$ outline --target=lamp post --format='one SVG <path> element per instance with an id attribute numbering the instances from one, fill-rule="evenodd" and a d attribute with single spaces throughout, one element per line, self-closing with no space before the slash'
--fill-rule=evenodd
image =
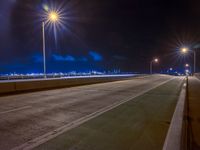
<path id="1" fill-rule="evenodd" d="M 51 23 L 55 23 L 59 21 L 60 18 L 58 13 L 54 11 L 50 11 L 47 15 L 47 20 L 42 22 L 42 30 L 43 44 L 43 68 L 44 78 L 47 78 L 46 71 L 46 47 L 45 32 L 45 27 L 46 23 L 51 22 Z"/>
<path id="2" fill-rule="evenodd" d="M 194 50 L 190 50 L 187 48 L 182 48 L 181 51 L 184 55 L 185 54 L 189 52 L 193 52 L 194 61 L 193 64 L 194 65 L 193 68 L 193 75 L 196 71 L 196 51 Z"/>
<path id="3" fill-rule="evenodd" d="M 185 68 L 187 69 L 188 67 L 190 71 L 190 74 L 192 70 L 190 65 L 189 64 L 185 64 Z"/>
<path id="4" fill-rule="evenodd" d="M 42 28 L 43 42 L 43 68 L 44 78 L 48 77 L 46 75 L 46 49 L 45 36 L 45 22 L 42 22 Z"/>
<path id="5" fill-rule="evenodd" d="M 153 59 L 150 63 L 150 74 L 154 73 L 153 72 L 153 63 L 157 63 L 158 62 L 158 58 Z"/>

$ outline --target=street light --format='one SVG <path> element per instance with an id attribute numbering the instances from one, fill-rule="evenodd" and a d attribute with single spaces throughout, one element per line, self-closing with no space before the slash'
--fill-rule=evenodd
<path id="1" fill-rule="evenodd" d="M 43 64 L 44 78 L 47 78 L 46 71 L 46 48 L 45 33 L 45 27 L 46 23 L 55 23 L 59 22 L 60 18 L 59 13 L 58 13 L 55 11 L 49 11 L 47 14 L 46 20 L 42 22 L 42 28 L 43 44 Z"/>
<path id="2" fill-rule="evenodd" d="M 192 70 L 190 65 L 189 64 L 185 64 L 185 68 L 187 69 L 187 67 L 190 71 L 190 74 Z"/>
<path id="3" fill-rule="evenodd" d="M 188 52 L 189 51 L 187 47 L 186 49 L 185 47 L 181 49 L 181 52 L 184 54 Z"/>
<path id="4" fill-rule="evenodd" d="M 152 74 L 153 67 L 153 63 L 158 63 L 159 59 L 157 58 L 153 59 L 150 63 L 150 74 Z"/>
<path id="5" fill-rule="evenodd" d="M 54 22 L 54 23 L 60 20 L 58 19 L 60 18 L 58 13 L 54 11 L 51 11 L 48 15 L 48 19 L 50 22 Z"/>
<path id="6" fill-rule="evenodd" d="M 181 53 L 185 54 L 189 52 L 193 52 L 194 58 L 194 67 L 193 70 L 194 68 L 193 73 L 197 72 L 196 71 L 196 51 L 195 50 L 191 50 L 185 47 L 184 47 L 182 48 L 181 49 Z"/>
<path id="7" fill-rule="evenodd" d="M 190 65 L 189 64 L 185 64 L 185 67 L 189 67 Z"/>

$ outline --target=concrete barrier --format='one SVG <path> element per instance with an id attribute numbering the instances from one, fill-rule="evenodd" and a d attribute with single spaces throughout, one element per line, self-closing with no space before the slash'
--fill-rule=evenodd
<path id="1" fill-rule="evenodd" d="M 5 93 L 14 92 L 15 90 L 15 83 L 14 83 L 8 82 L 10 83 L 0 83 L 0 93 Z"/>
<path id="2" fill-rule="evenodd" d="M 184 150 L 186 146 L 185 129 L 186 131 L 186 123 L 184 119 L 185 115 L 186 107 L 186 103 L 187 85 L 187 77 L 185 82 L 186 83 L 184 83 L 181 91 L 179 97 L 175 110 L 175 111 L 172 118 L 168 131 L 166 138 L 164 143 L 163 150 Z"/>
<path id="3" fill-rule="evenodd" d="M 90 84 L 106 82 L 110 82 L 120 80 L 129 78 L 134 76 L 115 76 L 113 77 L 88 77 L 70 78 L 51 79 L 40 79 L 26 80 L 6 81 L 0 82 L 0 95 L 8 94 L 13 93 L 25 92 L 32 91 L 43 90 L 47 89 L 60 88 L 74 86 Z"/>

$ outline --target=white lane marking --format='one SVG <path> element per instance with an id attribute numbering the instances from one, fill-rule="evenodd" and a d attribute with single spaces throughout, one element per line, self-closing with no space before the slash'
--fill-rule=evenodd
<path id="1" fill-rule="evenodd" d="M 166 83 L 170 81 L 175 79 L 175 77 L 174 77 L 170 79 L 152 87 L 129 98 L 115 103 L 111 105 L 101 109 L 93 113 L 81 118 L 74 121 L 70 123 L 56 129 L 43 135 L 38 137 L 23 144 L 12 149 L 10 150 L 30 150 L 52 139 L 60 135 L 65 132 L 70 130 L 92 119 L 98 116 L 99 116 L 104 113 L 121 105 L 122 104 L 134 99 L 135 98 L 144 94 Z"/>
<path id="2" fill-rule="evenodd" d="M 0 112 L 0 115 L 3 114 L 9 113 L 22 110 L 30 108 L 32 106 L 23 106 L 25 107 L 16 108 L 11 110 Z"/>

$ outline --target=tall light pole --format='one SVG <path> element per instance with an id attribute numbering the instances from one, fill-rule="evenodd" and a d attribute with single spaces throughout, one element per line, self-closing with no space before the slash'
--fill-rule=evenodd
<path id="1" fill-rule="evenodd" d="M 43 68 L 44 78 L 47 78 L 46 71 L 46 47 L 45 32 L 45 27 L 46 23 L 51 22 L 51 23 L 55 23 L 59 21 L 60 18 L 58 13 L 54 11 L 49 11 L 51 12 L 48 12 L 47 16 L 47 20 L 42 22 L 42 30 L 43 44 Z"/>
<path id="2" fill-rule="evenodd" d="M 44 78 L 48 77 L 46 75 L 46 49 L 45 36 L 45 22 L 42 22 L 42 28 L 43 42 L 43 68 Z"/>
<path id="3" fill-rule="evenodd" d="M 158 58 L 153 59 L 150 63 L 150 74 L 154 73 L 153 72 L 153 63 L 157 63 L 158 62 Z"/>
<path id="4" fill-rule="evenodd" d="M 193 64 L 194 65 L 193 68 L 193 73 L 197 72 L 196 71 L 196 51 L 195 50 L 191 50 L 187 48 L 182 48 L 181 51 L 184 55 L 185 54 L 189 52 L 193 52 L 194 61 Z"/>

